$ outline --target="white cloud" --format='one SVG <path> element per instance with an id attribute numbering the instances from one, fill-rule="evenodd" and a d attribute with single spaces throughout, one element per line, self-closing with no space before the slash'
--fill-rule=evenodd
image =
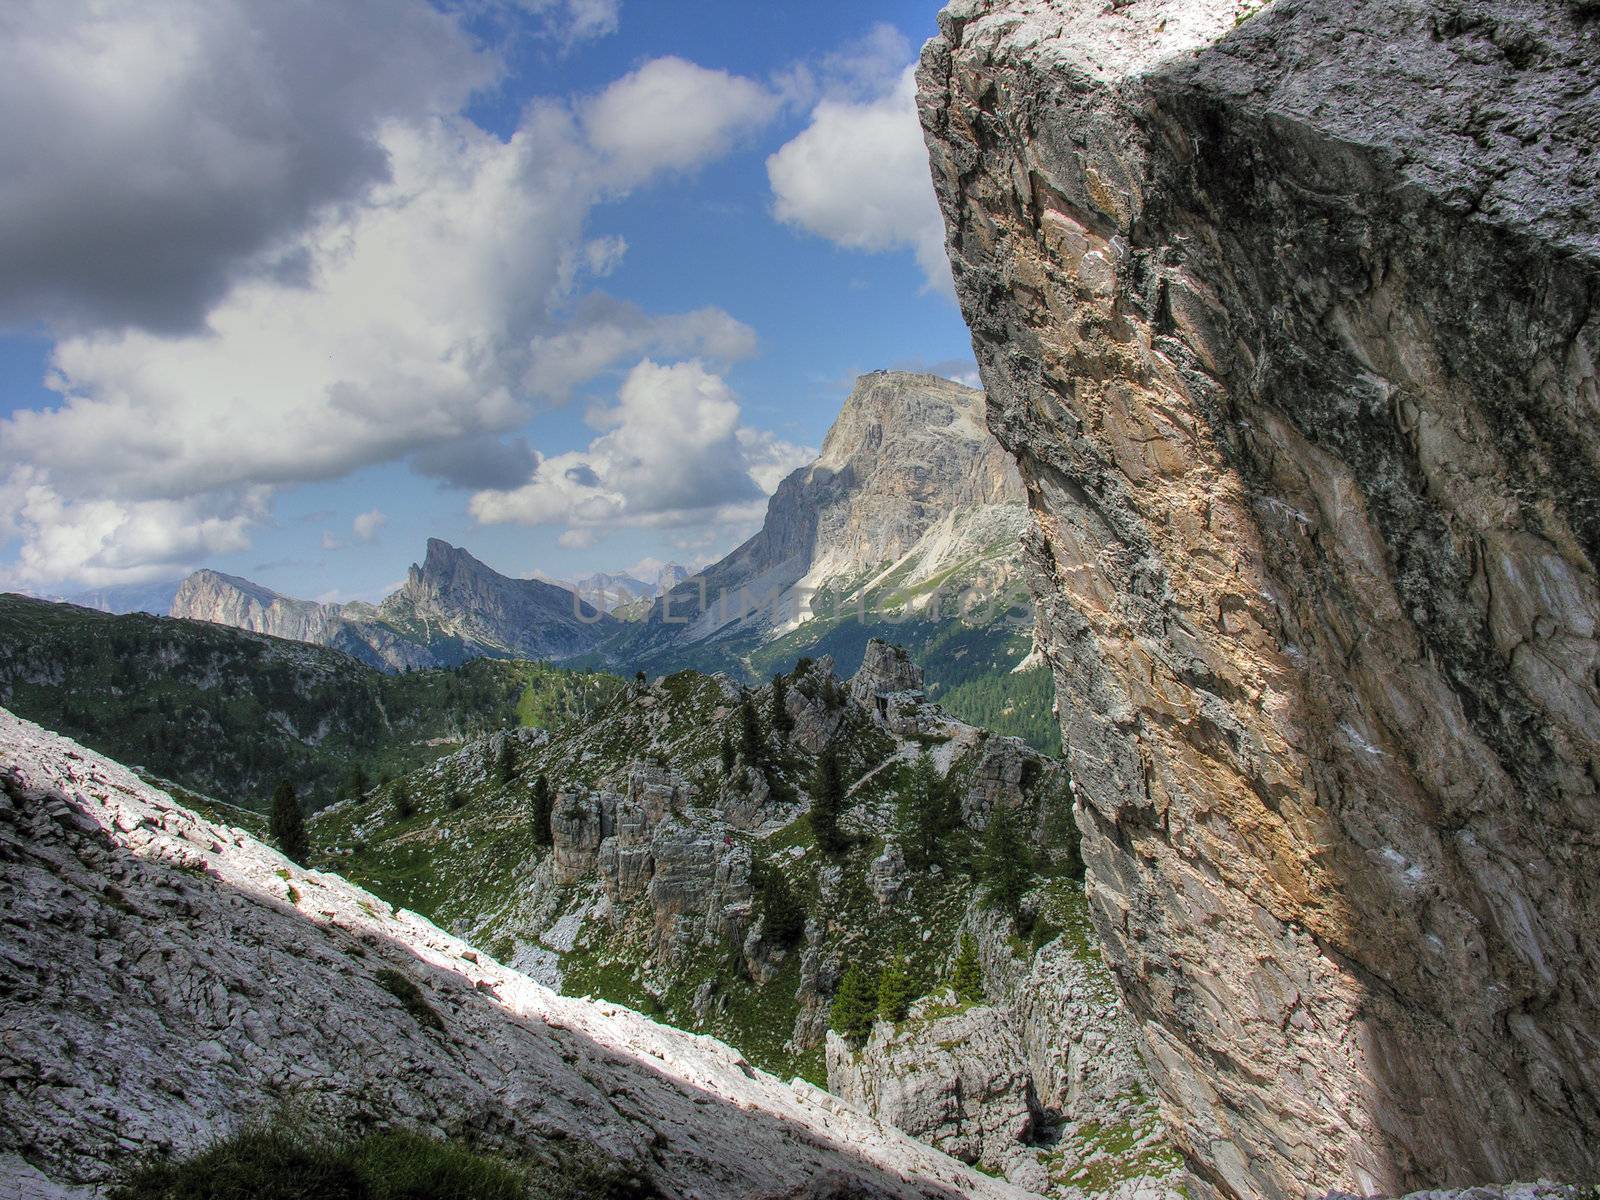
<path id="1" fill-rule="evenodd" d="M 117 562 L 133 577 L 145 571 L 136 544 L 169 566 L 179 546 L 198 558 L 244 541 L 277 487 L 340 477 L 359 467 L 410 457 L 421 472 L 477 486 L 525 480 L 534 457 L 521 442 L 496 440 L 526 423 L 534 397 L 559 397 L 595 374 L 645 352 L 726 362 L 752 352 L 754 332 L 718 308 L 658 316 L 606 297 L 580 295 L 581 279 L 614 268 L 626 246 L 622 239 L 585 236 L 593 205 L 663 173 L 700 167 L 771 113 L 768 94 L 757 84 L 674 59 L 648 63 L 587 101 L 531 103 L 514 135 L 503 141 L 458 116 L 401 111 L 372 134 L 380 171 L 360 199 L 322 209 L 277 250 L 297 271 L 243 274 L 208 311 L 203 331 L 171 335 L 130 328 L 83 329 L 57 340 L 48 382 L 63 398 L 55 407 L 18 411 L 0 422 L 0 443 L 14 468 L 0 483 L 12 491 L 44 488 L 17 529 L 24 542 L 19 569 L 106 584 Z M 175 524 L 160 546 L 143 532 L 159 513 Z M 479 446 L 493 448 L 491 471 L 460 462 Z M 672 130 L 655 130 L 663 100 L 677 106 Z M 359 41 L 361 29 L 336 30 Z M 85 549 L 76 563 L 66 547 Z"/>
<path id="2" fill-rule="evenodd" d="M 379 532 L 388 522 L 388 516 L 376 508 L 356 515 L 352 523 L 352 532 L 357 541 L 369 544 L 376 540 Z"/>
<path id="3" fill-rule="evenodd" d="M 609 236 L 591 240 L 584 245 L 583 251 L 585 263 L 591 275 L 599 279 L 611 274 L 621 263 L 628 248 L 626 240 L 619 236 Z"/>
<path id="4" fill-rule="evenodd" d="M 171 331 L 200 326 L 207 310 L 244 276 L 295 270 L 294 235 L 322 206 L 357 200 L 388 173 L 379 129 L 390 120 L 418 121 L 458 110 L 470 91 L 493 80 L 498 68 L 451 19 L 421 0 L 343 0 L 337 4 L 252 3 L 248 0 L 7 0 L 0 13 L 0 162 L 0 263 L 0 322 L 30 325 L 41 320 L 73 329 L 135 325 Z"/>
<path id="5" fill-rule="evenodd" d="M 517 489 L 481 491 L 472 498 L 470 511 L 481 523 L 566 524 L 574 528 L 613 525 L 673 525 L 701 519 L 721 520 L 760 504 L 778 478 L 812 458 L 812 451 L 742 427 L 740 407 L 726 383 L 697 360 L 662 366 L 646 358 L 634 367 L 619 389 L 616 405 L 593 414 L 593 422 L 605 431 L 584 449 L 542 459 L 532 481 Z"/>
<path id="6" fill-rule="evenodd" d="M 698 355 L 721 365 L 749 357 L 755 352 L 757 341 L 754 331 L 719 308 L 704 308 L 681 314 L 654 316 L 632 304 L 596 294 L 579 306 L 559 331 L 533 338 L 529 362 L 522 384 L 529 394 L 552 399 L 564 399 L 575 387 L 619 363 L 647 354 L 670 358 Z"/>
<path id="7" fill-rule="evenodd" d="M 762 127 L 777 114 L 779 96 L 751 80 L 717 70 L 711 70 L 672 56 L 649 61 L 579 107 L 587 141 L 610 162 L 614 183 L 626 187 L 660 171 L 684 171 L 727 153 L 739 139 Z"/>
<path id="8" fill-rule="evenodd" d="M 953 295 L 942 221 L 933 192 L 927 154 L 915 108 L 914 68 L 907 66 L 885 92 L 865 100 L 847 100 L 828 95 L 814 107 L 808 127 L 766 160 L 776 218 L 847 248 L 871 252 L 912 249 L 931 289 Z"/>
<path id="9" fill-rule="evenodd" d="M 331 532 L 324 530 L 321 535 L 320 548 L 325 552 L 332 552 L 344 549 L 347 544 Z"/>
<path id="10" fill-rule="evenodd" d="M 595 544 L 596 538 L 594 530 L 586 528 L 574 528 L 563 531 L 557 539 L 560 546 L 565 548 L 582 550 L 590 548 Z"/>
<path id="11" fill-rule="evenodd" d="M 92 587 L 141 582 L 179 574 L 207 556 L 242 550 L 249 545 L 249 528 L 267 515 L 268 491 L 258 488 L 186 498 L 122 502 L 103 499 L 65 499 L 37 468 L 25 465 L 12 471 L 0 485 L 0 532 L 22 539 L 16 562 L 0 570 L 0 587 L 34 588 L 70 578 Z"/>

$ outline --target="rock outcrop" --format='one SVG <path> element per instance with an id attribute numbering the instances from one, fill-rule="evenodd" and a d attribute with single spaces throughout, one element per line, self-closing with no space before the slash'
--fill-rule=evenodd
<path id="1" fill-rule="evenodd" d="M 847 1109 L 819 1090 L 761 1074 L 721 1042 L 669 1029 L 611 1005 L 561 998 L 407 912 L 399 912 L 336 876 L 303 870 L 240 831 L 205 821 L 110 761 L 0 710 L 0 991 L 6 1002 L 0 1017 L 0 1190 L 59 1196 L 49 1183 L 97 1186 L 142 1153 L 190 1153 L 291 1096 L 299 1112 L 335 1111 L 461 1137 L 509 1154 L 531 1141 L 569 1139 L 652 1179 L 664 1194 L 712 1197 L 1014 1197 L 1022 1194 Z"/>
<path id="2" fill-rule="evenodd" d="M 192 574 L 180 584 L 170 610 L 170 616 L 223 624 L 283 638 L 328 646 L 387 671 L 454 665 L 483 656 L 559 660 L 589 651 L 615 631 L 617 622 L 570 589 L 540 579 L 514 579 L 499 574 L 463 550 L 429 538 L 424 563 L 411 565 L 405 585 L 376 606 L 358 601 L 337 605 L 294 599 L 244 579 L 205 569 Z"/>
<path id="3" fill-rule="evenodd" d="M 1149 1094 L 1149 1079 L 1138 1057 L 1136 1036 L 1108 974 L 1084 934 L 1082 910 L 1071 907 L 1068 930 L 1027 959 L 1016 958 L 1009 943 L 1010 925 L 992 913 L 974 912 L 965 926 L 981 949 L 988 1002 L 966 1006 L 945 990 L 916 1002 L 903 1023 L 878 1022 L 860 1047 L 830 1032 L 827 1043 L 828 1089 L 858 1108 L 966 1161 L 1002 1171 L 1012 1182 L 1042 1194 L 1078 1198 L 1086 1192 L 1176 1200 L 1185 1176 Z"/>
<path id="4" fill-rule="evenodd" d="M 1341 1189 L 1364 1194 L 1541 1176 L 1587 1180 L 1600 1174 L 1600 874 L 1600 677 L 1600 505 L 1600 186 L 1600 28 L 1590 6 L 1546 0 L 1285 0 L 1258 9 L 1229 0 L 960 0 L 922 56 L 919 101 L 959 297 L 973 334 L 995 434 L 1018 458 L 1038 525 L 1030 545 L 1041 651 L 1055 670 L 1098 928 L 1130 1010 L 1142 1027 L 1156 1089 L 1205 1192 L 1273 1199 Z"/>

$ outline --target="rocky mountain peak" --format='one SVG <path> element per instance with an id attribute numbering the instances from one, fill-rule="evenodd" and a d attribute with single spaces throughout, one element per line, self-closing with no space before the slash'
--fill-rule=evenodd
<path id="1" fill-rule="evenodd" d="M 828 584 L 850 578 L 859 583 L 901 563 L 908 567 L 903 582 L 909 586 L 952 567 L 988 558 L 1015 559 L 1015 540 L 1026 523 L 1025 495 L 1014 463 L 986 428 L 983 393 L 939 376 L 882 370 L 860 376 L 825 438 L 818 459 L 784 479 L 771 497 L 762 529 L 721 561 L 680 585 L 672 597 L 672 616 L 695 616 L 676 635 L 692 640 L 711 637 L 732 620 L 717 598 L 745 593 L 779 599 L 752 621 L 784 628 L 809 615 L 808 597 Z M 649 620 L 662 625 L 666 607 L 659 604 Z"/>

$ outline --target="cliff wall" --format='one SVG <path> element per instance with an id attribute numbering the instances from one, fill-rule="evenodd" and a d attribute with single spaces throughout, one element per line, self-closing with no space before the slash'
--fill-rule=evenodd
<path id="1" fill-rule="evenodd" d="M 948 7 L 920 66 L 920 106 L 958 290 L 982 370 L 992 430 L 1018 458 L 1038 527 L 1030 547 L 1042 650 L 1055 670 L 1096 922 L 1177 1138 L 1206 1191 L 1277 1198 L 1336 1188 L 1365 1193 L 1542 1175 L 1585 1180 L 1600 1174 L 1599 701 L 1600 209 L 1600 27 L 1591 4 L 1288 0 L 1256 10 L 1229 1 L 963 0 Z"/>

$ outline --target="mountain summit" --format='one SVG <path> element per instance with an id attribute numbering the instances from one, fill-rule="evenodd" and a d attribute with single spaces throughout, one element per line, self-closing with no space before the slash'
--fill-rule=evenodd
<path id="1" fill-rule="evenodd" d="M 369 664 L 388 670 L 451 665 L 479 657 L 559 660 L 589 651 L 616 627 L 614 620 L 567 589 L 540 580 L 514 579 L 497 573 L 464 550 L 437 539 L 429 539 L 423 563 L 411 565 L 405 585 L 377 606 L 362 602 L 332 605 L 290 598 L 244 579 L 208 570 L 196 571 L 180 585 L 169 615 L 226 624 L 275 636 L 331 646 Z"/>
<path id="2" fill-rule="evenodd" d="M 720 561 L 664 595 L 628 648 L 646 660 L 737 656 L 792 633 L 794 641 L 823 636 L 852 611 L 864 626 L 877 617 L 897 621 L 918 617 L 938 626 L 950 615 L 940 603 L 970 588 L 992 597 L 1016 579 L 1019 539 L 1028 522 L 1024 489 L 1014 464 L 986 427 L 983 392 L 934 375 L 877 370 L 858 379 L 814 462 L 788 476 L 772 495 L 762 529 Z M 854 647 L 827 646 L 851 670 L 869 634 L 861 631 Z"/>

